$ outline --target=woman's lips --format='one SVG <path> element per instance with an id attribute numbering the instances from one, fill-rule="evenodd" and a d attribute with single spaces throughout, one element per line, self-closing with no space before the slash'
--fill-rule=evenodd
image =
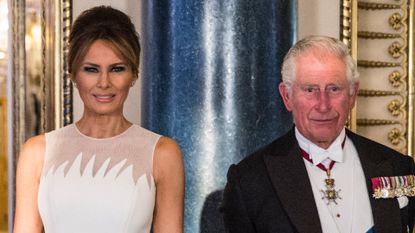
<path id="1" fill-rule="evenodd" d="M 114 99 L 115 95 L 111 94 L 107 95 L 94 95 L 95 99 L 99 102 L 110 102 Z"/>

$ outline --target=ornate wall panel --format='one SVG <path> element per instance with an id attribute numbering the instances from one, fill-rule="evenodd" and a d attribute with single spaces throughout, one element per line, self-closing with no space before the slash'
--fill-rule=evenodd
<path id="1" fill-rule="evenodd" d="M 7 154 L 7 101 L 5 97 L 0 97 L 0 232 L 7 230 L 8 214 L 7 201 L 8 203 L 7 192 L 8 181 L 7 178 L 7 161 L 8 163 Z"/>
<path id="2" fill-rule="evenodd" d="M 414 134 L 413 123 L 413 57 L 413 19 L 414 1 L 410 0 L 360 0 L 356 0 L 343 1 L 342 34 L 342 39 L 351 49 L 352 54 L 357 60 L 360 77 L 360 91 L 356 107 L 350 117 L 349 126 L 352 130 L 401 152 L 412 155 L 414 150 L 413 139 Z"/>
<path id="3" fill-rule="evenodd" d="M 8 165 L 9 174 L 8 181 L 9 221 L 9 229 L 11 230 L 13 224 L 15 171 L 16 164 L 22 144 L 31 136 L 52 130 L 72 122 L 72 92 L 66 64 L 68 35 L 71 21 L 71 0 L 15 0 L 10 2 L 12 24 L 11 51 L 11 97 L 8 101 L 13 108 L 9 110 L 11 117 L 8 122 L 12 132 L 8 132 L 12 142 L 9 144 Z"/>

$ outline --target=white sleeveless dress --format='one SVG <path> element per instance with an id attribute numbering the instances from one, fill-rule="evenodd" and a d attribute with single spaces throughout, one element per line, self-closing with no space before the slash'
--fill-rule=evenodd
<path id="1" fill-rule="evenodd" d="M 84 135 L 73 124 L 51 132 L 45 135 L 46 141 L 45 161 L 40 182 L 38 197 L 39 210 L 46 233 L 150 233 L 154 209 L 156 189 L 153 177 L 153 153 L 160 136 L 137 125 L 133 125 L 121 134 L 114 137 L 101 139 L 92 138 Z"/>

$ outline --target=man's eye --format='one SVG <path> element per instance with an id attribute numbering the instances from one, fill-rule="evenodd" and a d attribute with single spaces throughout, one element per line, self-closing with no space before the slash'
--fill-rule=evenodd
<path id="1" fill-rule="evenodd" d="M 330 92 L 335 92 L 333 93 L 340 91 L 340 88 L 336 86 L 331 86 L 327 88 L 327 91 Z"/>
<path id="2" fill-rule="evenodd" d="M 313 93 L 318 92 L 318 88 L 312 87 L 306 87 L 305 86 L 304 91 L 308 93 Z"/>
<path id="3" fill-rule="evenodd" d="M 86 72 L 93 73 L 97 73 L 98 71 L 99 70 L 95 67 L 85 67 L 82 69 Z"/>
<path id="4" fill-rule="evenodd" d="M 112 67 L 111 71 L 114 72 L 121 72 L 126 70 L 127 69 L 123 66 L 114 66 L 116 67 Z"/>

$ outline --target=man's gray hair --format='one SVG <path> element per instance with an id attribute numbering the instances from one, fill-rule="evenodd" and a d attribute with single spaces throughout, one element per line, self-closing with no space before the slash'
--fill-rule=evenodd
<path id="1" fill-rule="evenodd" d="M 289 93 L 291 94 L 292 86 L 295 80 L 296 76 L 296 62 L 297 58 L 306 53 L 312 51 L 316 51 L 326 52 L 337 56 L 345 62 L 346 68 L 346 76 L 351 88 L 358 82 L 359 75 L 357 70 L 357 66 L 353 58 L 352 58 L 346 45 L 338 39 L 326 36 L 308 36 L 298 41 L 288 52 L 285 56 L 284 59 L 281 70 L 282 75 L 282 79 L 287 88 Z M 353 88 L 350 89 L 350 94 L 354 93 L 353 92 Z"/>

